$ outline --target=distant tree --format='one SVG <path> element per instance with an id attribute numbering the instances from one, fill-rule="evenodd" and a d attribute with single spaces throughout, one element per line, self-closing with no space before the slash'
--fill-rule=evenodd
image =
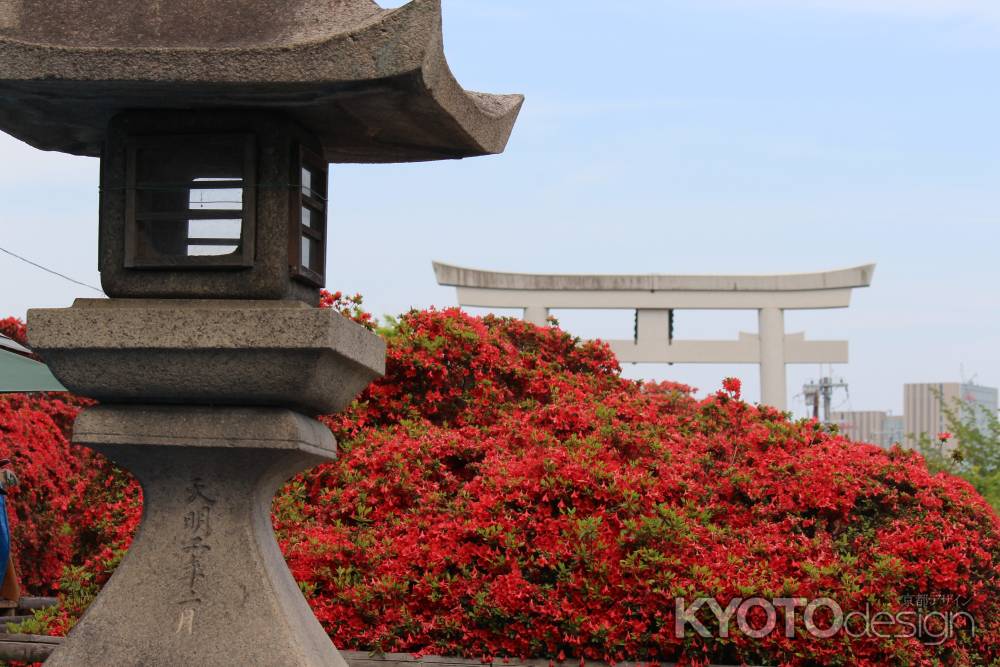
<path id="1" fill-rule="evenodd" d="M 968 402 L 956 398 L 949 402 L 942 402 L 942 411 L 948 431 L 939 434 L 934 438 L 925 433 L 916 438 L 917 449 L 923 454 L 931 470 L 948 472 L 969 481 L 994 508 L 1000 509 L 1000 420 L 997 415 L 981 405 Z"/>

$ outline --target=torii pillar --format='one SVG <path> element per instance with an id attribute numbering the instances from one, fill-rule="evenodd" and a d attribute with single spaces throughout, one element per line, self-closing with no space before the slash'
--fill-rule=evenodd
<path id="1" fill-rule="evenodd" d="M 760 370 L 761 402 L 785 410 L 787 393 L 785 351 L 784 311 L 778 308 L 770 307 L 758 309 L 758 332 L 760 351 Z"/>

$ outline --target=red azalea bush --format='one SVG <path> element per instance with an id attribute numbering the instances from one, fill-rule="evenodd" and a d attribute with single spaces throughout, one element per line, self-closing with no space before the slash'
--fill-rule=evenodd
<path id="1" fill-rule="evenodd" d="M 21 580 L 30 590 L 48 590 L 61 574 L 63 568 L 72 558 L 75 551 L 84 490 L 93 483 L 88 468 L 90 456 L 83 452 L 72 452 L 63 427 L 72 422 L 73 407 L 60 399 L 19 395 L 0 395 L 0 458 L 11 459 L 11 466 L 20 478 L 20 485 L 10 491 L 8 515 L 11 529 L 12 548 Z"/>
<path id="2" fill-rule="evenodd" d="M 68 438 L 73 421 L 80 408 L 90 402 L 67 394 L 0 395 L 0 458 L 11 458 L 11 467 L 19 477 L 19 485 L 9 491 L 8 509 L 15 566 L 25 590 L 35 594 L 51 594 L 58 591 L 60 580 L 72 573 L 98 585 L 105 581 L 130 541 L 141 512 L 141 492 L 130 476 L 121 472 L 100 455 L 69 443 Z"/>
<path id="3" fill-rule="evenodd" d="M 798 665 L 993 664 L 1000 660 L 1000 520 L 967 483 L 946 475 L 931 475 L 917 454 L 852 443 L 811 421 L 791 422 L 782 412 L 741 402 L 738 381 L 700 402 L 677 384 L 643 385 L 620 378 L 617 363 L 605 345 L 578 341 L 554 327 L 542 328 L 507 318 L 474 318 L 454 309 L 407 313 L 387 332 L 387 376 L 370 387 L 346 414 L 325 418 L 340 440 L 342 458 L 291 481 L 276 498 L 275 523 L 286 558 L 321 622 L 341 648 L 479 656 L 660 660 Z M 799 621 L 794 640 L 777 631 L 755 640 L 733 626 L 728 637 L 674 636 L 675 598 L 715 597 L 724 609 L 732 597 L 832 598 L 845 610 L 901 611 L 924 594 L 941 596 L 976 620 L 976 633 L 964 627 L 937 645 L 915 638 L 813 637 Z M 93 514 L 110 522 L 95 532 L 121 548 L 138 513 L 137 495 L 124 477 L 103 473 L 89 484 L 118 503 L 94 502 Z M 114 565 L 115 550 L 70 570 L 63 584 L 79 591 Z M 372 325 L 355 300 L 336 295 L 326 304 Z M 83 545 L 72 543 L 67 562 L 82 563 Z M 112 494 L 94 483 L 112 479 Z"/>
<path id="4" fill-rule="evenodd" d="M 23 345 L 26 345 L 26 325 L 19 319 L 11 317 L 0 318 L 0 334 L 4 335 Z"/>
<path id="5" fill-rule="evenodd" d="M 918 455 L 849 442 L 812 421 L 792 422 L 776 410 L 739 401 L 739 382 L 727 380 L 725 390 L 698 402 L 679 384 L 643 385 L 623 380 L 607 346 L 580 342 L 557 329 L 449 310 L 410 313 L 390 332 L 387 377 L 373 384 L 348 414 L 328 419 L 344 450 L 341 460 L 296 480 L 282 497 L 276 521 L 289 564 L 330 635 L 343 647 L 442 654 L 599 659 L 681 660 L 761 664 L 987 664 L 1000 659 L 1000 521 L 969 485 L 954 478 L 930 475 Z M 936 647 L 914 639 L 816 638 L 800 629 L 792 641 L 778 631 L 760 640 L 734 630 L 728 638 L 674 637 L 674 598 L 715 597 L 724 608 L 732 597 L 831 597 L 845 609 L 905 610 L 908 598 L 927 593 L 947 597 L 977 619 L 977 634 L 960 633 Z"/>

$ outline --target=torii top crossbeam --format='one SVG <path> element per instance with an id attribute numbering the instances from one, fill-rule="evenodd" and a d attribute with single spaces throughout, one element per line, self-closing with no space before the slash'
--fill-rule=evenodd
<path id="1" fill-rule="evenodd" d="M 786 404 L 785 363 L 846 363 L 849 357 L 847 341 L 806 341 L 803 334 L 784 334 L 784 309 L 819 309 L 848 307 L 852 289 L 870 286 L 875 264 L 818 273 L 732 276 L 714 275 L 571 275 L 504 273 L 465 268 L 434 262 L 438 284 L 456 287 L 459 305 L 493 308 L 523 308 L 525 320 L 543 325 L 550 309 L 628 309 L 636 311 L 635 339 L 608 341 L 621 362 L 692 363 L 758 363 L 761 367 L 762 402 L 784 409 Z M 759 334 L 741 333 L 737 341 L 688 341 L 672 339 L 672 311 L 684 309 L 738 309 L 759 311 Z"/>

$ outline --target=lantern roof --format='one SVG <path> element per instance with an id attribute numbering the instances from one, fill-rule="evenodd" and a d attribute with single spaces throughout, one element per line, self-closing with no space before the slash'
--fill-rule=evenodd
<path id="1" fill-rule="evenodd" d="M 385 10 L 370 0 L 117 0 L 61 3 L 48 0 L 10 0 L 0 5 L 0 129 L 38 148 L 98 157 L 111 118 L 120 111 L 138 109 L 267 109 L 283 111 L 318 137 L 329 162 L 398 162 L 461 158 L 502 152 L 524 99 L 519 95 L 495 95 L 463 90 L 450 72 L 443 53 L 440 0 L 413 0 L 400 8 Z"/>

